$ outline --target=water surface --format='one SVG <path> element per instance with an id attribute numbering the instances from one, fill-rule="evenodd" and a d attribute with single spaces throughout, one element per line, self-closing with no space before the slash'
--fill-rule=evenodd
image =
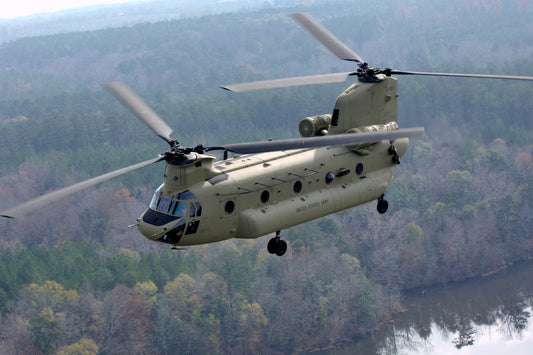
<path id="1" fill-rule="evenodd" d="M 427 290 L 423 295 L 421 293 L 408 295 L 403 302 L 407 310 L 370 337 L 356 341 L 338 349 L 324 351 L 318 353 L 331 355 L 350 354 L 512 354 L 533 354 L 533 328 L 532 323 L 533 307 L 533 263 L 522 263 L 491 276 Z"/>

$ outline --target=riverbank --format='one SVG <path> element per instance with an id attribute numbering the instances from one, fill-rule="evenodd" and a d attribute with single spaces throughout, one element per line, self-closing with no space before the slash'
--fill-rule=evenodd
<path id="1" fill-rule="evenodd" d="M 374 354 L 449 354 L 468 347 L 470 354 L 500 354 L 495 349 L 509 348 L 514 349 L 505 353 L 522 354 L 529 354 L 533 343 L 532 315 L 533 311 L 530 306 L 533 301 L 533 261 L 529 260 L 510 265 L 490 275 L 428 288 L 424 294 L 408 294 L 404 300 L 407 311 L 397 315 L 394 320 L 366 338 L 358 338 L 332 349 L 319 350 L 312 353 L 321 355 Z"/>

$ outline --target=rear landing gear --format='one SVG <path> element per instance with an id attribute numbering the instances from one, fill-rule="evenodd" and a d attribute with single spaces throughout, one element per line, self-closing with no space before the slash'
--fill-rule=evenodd
<path id="1" fill-rule="evenodd" d="M 387 200 L 384 199 L 384 195 L 382 195 L 378 198 L 377 209 L 378 213 L 383 214 L 388 210 L 388 204 Z"/>
<path id="2" fill-rule="evenodd" d="M 280 231 L 276 231 L 276 236 L 269 241 L 267 245 L 267 249 L 270 254 L 275 254 L 279 256 L 281 256 L 285 254 L 287 250 L 287 243 L 283 240 L 280 237 Z"/>

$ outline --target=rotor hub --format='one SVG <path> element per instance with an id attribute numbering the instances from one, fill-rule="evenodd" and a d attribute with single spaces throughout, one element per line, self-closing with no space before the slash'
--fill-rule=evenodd
<path id="1" fill-rule="evenodd" d="M 384 76 L 390 77 L 392 72 L 393 71 L 389 68 L 383 70 L 379 68 L 370 67 L 367 62 L 359 63 L 359 68 L 355 74 L 361 82 L 366 82 L 371 83 L 380 82 L 384 80 Z"/>
<path id="2" fill-rule="evenodd" d="M 168 164 L 175 165 L 185 165 L 189 164 L 197 159 L 197 155 L 185 149 L 179 148 L 181 149 L 167 151 L 164 155 L 164 159 Z"/>

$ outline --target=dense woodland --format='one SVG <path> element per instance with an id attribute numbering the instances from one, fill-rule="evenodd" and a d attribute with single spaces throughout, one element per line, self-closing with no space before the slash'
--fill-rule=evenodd
<path id="1" fill-rule="evenodd" d="M 139 216 L 162 179 L 163 164 L 142 170 L 80 193 L 20 220 L 0 220 L 0 352 L 59 354 L 100 353 L 216 353 L 294 353 L 368 334 L 402 310 L 402 294 L 485 274 L 533 257 L 533 84 L 487 80 L 400 77 L 399 82 L 400 101 L 398 121 L 401 127 L 425 126 L 427 135 L 412 142 L 388 189 L 389 211 L 381 217 L 371 204 L 288 229 L 283 234 L 290 248 L 284 257 L 271 256 L 266 250 L 267 237 L 251 241 L 236 240 L 179 251 L 145 240 L 130 224 Z M 91 31 L 26 38 L 0 43 L 0 210 L 59 187 L 155 156 L 168 148 L 102 88 L 103 83 L 120 79 L 135 89 L 175 130 L 174 136 L 185 146 L 296 137 L 298 121 L 303 117 L 331 111 L 336 97 L 348 84 L 333 84 L 236 95 L 218 89 L 217 84 L 354 69 L 336 59 L 286 16 L 295 11 L 308 11 L 372 65 L 417 70 L 533 75 L 533 1 L 455 1 L 411 1 L 338 2 L 289 8 L 267 7 L 255 12 L 207 16 Z"/>

